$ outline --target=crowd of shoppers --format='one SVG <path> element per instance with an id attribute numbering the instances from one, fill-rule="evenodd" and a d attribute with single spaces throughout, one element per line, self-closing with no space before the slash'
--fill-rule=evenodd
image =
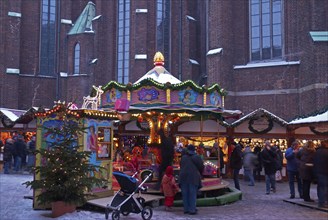
<path id="1" fill-rule="evenodd" d="M 297 191 L 300 198 L 307 202 L 315 202 L 310 196 L 310 187 L 313 182 L 317 183 L 318 206 L 321 207 L 328 208 L 328 140 L 323 140 L 317 148 L 312 141 L 308 141 L 302 144 L 298 141 L 294 140 L 286 151 L 284 156 L 287 162 L 286 167 L 290 193 L 290 199 L 296 198 L 295 187 L 295 181 L 297 184 Z M 249 186 L 253 186 L 255 183 L 255 179 L 260 181 L 260 173 L 264 167 L 265 181 L 266 183 L 265 194 L 276 193 L 276 181 L 281 180 L 281 177 L 283 165 L 283 154 L 279 147 L 269 141 L 265 141 L 263 149 L 259 146 L 256 146 L 253 152 L 247 144 L 244 148 L 243 143 L 233 143 L 233 149 L 229 161 L 231 172 L 234 182 L 235 188 L 240 190 L 239 178 L 239 174 L 242 167 L 244 168 L 244 175 L 249 181 Z M 249 175 L 252 171 L 253 175 Z"/>
<path id="2" fill-rule="evenodd" d="M 24 136 L 20 134 L 15 134 L 11 137 L 13 138 L 7 138 L 5 141 L 3 154 L 4 170 L 4 174 L 17 173 L 19 173 L 25 171 L 31 172 L 35 162 L 35 157 L 34 153 L 33 153 L 36 147 L 35 142 L 35 136 L 32 136 L 31 140 L 27 143 L 26 142 Z"/>

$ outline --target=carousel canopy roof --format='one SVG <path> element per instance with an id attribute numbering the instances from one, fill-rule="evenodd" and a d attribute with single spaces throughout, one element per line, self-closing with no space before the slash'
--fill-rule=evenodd
<path id="1" fill-rule="evenodd" d="M 142 77 L 135 82 L 134 84 L 140 83 L 142 81 L 149 78 L 152 79 L 157 82 L 163 84 L 167 83 L 176 84 L 181 83 L 181 81 L 169 73 L 164 67 L 164 56 L 159 52 L 157 52 L 154 57 L 154 63 L 155 67 L 149 71 Z"/>
<path id="2" fill-rule="evenodd" d="M 161 52 L 157 52 L 154 57 L 154 68 L 149 71 L 134 83 L 129 83 L 125 85 L 112 81 L 106 85 L 101 87 L 102 91 L 100 99 L 99 109 L 109 112 L 115 111 L 119 112 L 140 113 L 149 111 L 160 112 L 166 112 L 185 113 L 192 114 L 196 117 L 203 116 L 210 118 L 222 119 L 222 117 L 233 117 L 238 118 L 242 113 L 238 110 L 224 110 L 224 98 L 227 92 L 216 83 L 209 87 L 205 85 L 199 86 L 191 80 L 187 80 L 182 82 L 169 73 L 164 67 L 164 57 Z"/>
<path id="3" fill-rule="evenodd" d="M 149 71 L 143 76 L 134 83 L 135 84 L 139 83 L 144 80 L 149 78 L 152 79 L 157 82 L 160 83 L 164 84 L 168 82 L 172 84 L 176 84 L 181 83 L 181 81 L 172 75 L 162 66 L 155 66 L 154 68 Z"/>

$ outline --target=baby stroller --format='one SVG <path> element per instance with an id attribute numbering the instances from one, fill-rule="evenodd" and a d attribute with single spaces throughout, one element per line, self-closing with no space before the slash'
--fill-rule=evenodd
<path id="1" fill-rule="evenodd" d="M 117 180 L 121 188 L 114 196 L 111 202 L 107 206 L 105 210 L 105 216 L 107 220 L 109 215 L 109 210 L 111 209 L 113 210 L 112 215 L 112 220 L 120 220 L 120 214 L 126 216 L 132 213 L 141 213 L 143 220 L 150 220 L 153 214 L 152 208 L 150 206 L 146 206 L 145 199 L 140 196 L 141 191 L 146 191 L 146 188 L 143 187 L 143 185 L 152 175 L 152 173 L 146 176 L 146 177 L 138 186 L 138 180 L 134 177 L 137 175 L 137 171 L 132 177 L 126 174 L 121 172 L 113 172 L 113 174 Z M 139 193 L 139 196 L 133 196 L 137 193 Z"/>

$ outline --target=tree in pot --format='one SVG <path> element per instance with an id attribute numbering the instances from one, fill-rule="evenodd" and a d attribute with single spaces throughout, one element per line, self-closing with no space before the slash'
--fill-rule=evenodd
<path id="1" fill-rule="evenodd" d="M 75 211 L 76 206 L 82 205 L 86 202 L 88 197 L 92 195 L 91 190 L 94 187 L 104 187 L 108 184 L 106 179 L 97 178 L 92 174 L 102 168 L 89 163 L 91 152 L 80 150 L 81 146 L 78 143 L 78 137 L 84 134 L 85 129 L 67 113 L 67 106 L 61 106 L 63 112 L 62 115 L 59 126 L 45 128 L 46 132 L 56 137 L 55 141 L 47 142 L 48 147 L 41 149 L 35 151 L 35 154 L 40 154 L 42 163 L 34 168 L 35 174 L 40 176 L 32 181 L 28 181 L 23 184 L 30 188 L 39 192 L 35 194 L 40 205 L 52 204 L 52 217 L 57 217 L 66 213 Z M 61 205 L 63 204 L 68 205 L 68 208 L 58 208 L 65 213 L 56 213 L 56 205 Z"/>

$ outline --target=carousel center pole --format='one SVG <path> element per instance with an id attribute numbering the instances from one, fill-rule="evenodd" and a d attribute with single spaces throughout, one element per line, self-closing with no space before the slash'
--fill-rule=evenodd
<path id="1" fill-rule="evenodd" d="M 201 143 L 203 140 L 203 117 L 201 113 L 200 129 L 201 131 Z"/>

